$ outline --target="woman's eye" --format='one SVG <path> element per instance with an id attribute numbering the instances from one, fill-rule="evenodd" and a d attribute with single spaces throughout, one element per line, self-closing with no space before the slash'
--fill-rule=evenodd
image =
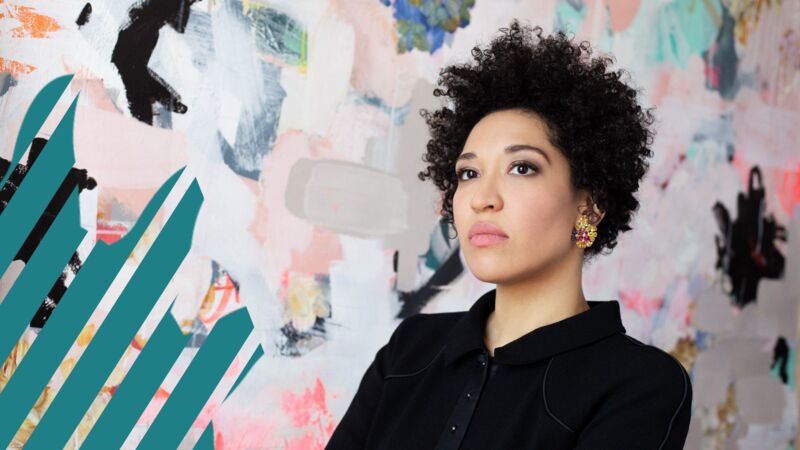
<path id="1" fill-rule="evenodd" d="M 467 172 L 475 172 L 471 169 L 465 168 L 457 171 L 457 177 L 460 181 L 464 181 L 463 176 L 464 173 Z"/>
<path id="2" fill-rule="evenodd" d="M 516 167 L 521 167 L 525 169 L 529 169 L 530 172 L 535 172 L 537 168 L 531 164 L 527 163 L 518 163 L 513 166 L 513 167 L 518 168 Z M 528 173 L 521 173 L 517 172 L 517 173 L 522 175 L 526 175 Z"/>

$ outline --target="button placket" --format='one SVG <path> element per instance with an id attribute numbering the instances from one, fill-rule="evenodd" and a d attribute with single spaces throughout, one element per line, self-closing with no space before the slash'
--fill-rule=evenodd
<path id="1" fill-rule="evenodd" d="M 483 390 L 489 373 L 488 356 L 488 352 L 484 350 L 477 356 L 477 366 L 483 370 L 478 371 L 470 370 L 471 375 L 466 383 L 463 394 L 459 398 L 447 423 L 447 427 L 441 436 L 435 449 L 440 450 L 451 449 L 455 450 L 459 447 L 465 435 L 468 425 L 477 405 L 479 397 Z"/>

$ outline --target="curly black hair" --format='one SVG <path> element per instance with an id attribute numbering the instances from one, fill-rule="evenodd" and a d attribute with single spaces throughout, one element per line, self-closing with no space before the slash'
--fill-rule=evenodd
<path id="1" fill-rule="evenodd" d="M 640 204 L 634 195 L 649 166 L 646 159 L 652 156 L 651 147 L 655 133 L 651 127 L 655 120 L 652 109 L 643 109 L 637 102 L 637 90 L 622 81 L 623 76 L 631 77 L 623 68 L 613 72 L 608 68 L 615 61 L 612 55 L 591 58 L 592 49 L 587 40 L 576 44 L 562 30 L 544 37 L 542 27 L 532 28 L 513 18 L 509 28 L 500 28 L 502 34 L 493 39 L 485 51 L 475 45 L 470 53 L 477 64 L 454 64 L 441 69 L 434 97 L 449 96 L 449 106 L 444 106 L 432 113 L 425 109 L 419 110 L 432 135 L 422 160 L 428 164 L 426 169 L 417 174 L 421 181 L 430 178 L 442 193 L 441 218 L 453 225 L 452 200 L 458 181 L 453 169 L 471 129 L 484 116 L 497 110 L 516 109 L 533 113 L 545 123 L 551 143 L 569 160 L 571 184 L 576 190 L 587 189 L 598 208 L 605 212 L 593 245 L 584 250 L 584 263 L 608 247 L 608 254 L 616 246 L 618 233 L 632 229 L 628 223 Z"/>

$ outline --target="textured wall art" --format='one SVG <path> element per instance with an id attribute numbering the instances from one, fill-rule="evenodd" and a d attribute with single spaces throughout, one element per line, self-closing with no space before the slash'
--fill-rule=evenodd
<path id="1" fill-rule="evenodd" d="M 0 0 L 0 170 L 11 174 L 0 192 L 1 213 L 74 100 L 74 166 L 0 280 L 0 298 L 4 300 L 59 210 L 77 192 L 80 224 L 87 232 L 9 353 L 1 355 L 0 396 L 97 244 L 113 245 L 129 234 L 162 184 L 183 168 L 185 172 L 132 249 L 114 283 L 71 347 L 8 445 L 19 449 L 31 436 L 106 320 L 124 286 L 152 249 L 193 177 L 204 194 L 188 253 L 65 445 L 75 449 L 84 441 L 165 316 L 171 313 L 187 340 L 124 444 L 130 449 L 143 440 L 193 360 L 224 318 L 246 308 L 255 329 L 184 436 L 184 444 L 226 449 L 322 449 L 355 393 L 360 376 L 402 318 L 416 313 L 465 310 L 491 286 L 472 277 L 438 215 L 438 192 L 417 178 L 429 133 L 417 111 L 440 106 L 432 94 L 440 67 L 469 60 L 471 46 L 487 41 L 514 18 L 552 30 L 566 30 L 613 54 L 641 88 L 643 104 L 656 107 L 657 133 L 650 170 L 638 193 L 641 209 L 613 252 L 585 268 L 586 298 L 620 300 L 627 334 L 668 351 L 685 365 L 694 386 L 693 414 L 686 449 L 792 449 L 798 446 L 797 343 L 800 281 L 800 1 L 714 0 L 540 0 L 277 0 L 140 0 L 60 1 Z M 48 82 L 67 73 L 73 77 L 25 156 L 12 167 L 14 145 L 29 104 Z"/>

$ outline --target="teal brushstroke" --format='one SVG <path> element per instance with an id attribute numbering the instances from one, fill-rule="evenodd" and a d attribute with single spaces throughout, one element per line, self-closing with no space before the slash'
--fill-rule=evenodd
<path id="1" fill-rule="evenodd" d="M 253 329 L 253 325 L 246 308 L 240 308 L 225 316 L 218 321 L 192 361 L 153 423 L 147 431 L 137 449 L 156 449 L 177 448 L 238 352 Z"/>
<path id="2" fill-rule="evenodd" d="M 573 34 L 580 30 L 587 17 L 587 8 L 582 2 L 577 9 L 571 2 L 565 1 L 560 1 L 555 8 L 553 31 L 560 31 Z"/>
<path id="3" fill-rule="evenodd" d="M 246 365 L 235 382 L 226 395 L 223 401 L 227 399 L 235 390 L 238 386 L 243 380 L 251 369 L 255 364 L 264 354 L 263 348 L 259 344 L 256 349 Z"/>
<path id="4" fill-rule="evenodd" d="M 191 247 L 194 226 L 203 198 L 198 184 L 195 179 L 191 184 L 136 270 L 55 398 L 25 445 L 26 450 L 47 450 L 64 446 L 88 409 L 136 333 L 156 303 Z"/>
<path id="5" fill-rule="evenodd" d="M 80 214 L 77 187 L 71 194 L 40 243 L 0 305 L 0 359 L 5 360 L 28 325 L 31 319 L 68 263 L 86 233 L 80 226 Z"/>
<path id="6" fill-rule="evenodd" d="M 0 447 L 9 443 L 53 374 L 133 250 L 183 171 L 185 165 L 169 178 L 150 200 L 136 223 L 123 238 L 110 246 L 100 240 L 95 246 L 32 345 L 0 394 L 0 411 L 4 412 L 0 423 Z M 46 157 L 44 150 L 37 160 Z"/>
<path id="7" fill-rule="evenodd" d="M 67 175 L 75 162 L 73 147 L 73 132 L 75 112 L 78 100 L 77 96 L 70 106 L 62 121 L 58 124 L 53 134 L 24 178 L 0 216 L 0 234 L 2 241 L 0 248 L 0 274 L 6 270 Z M 38 104 L 30 108 L 23 123 L 35 120 L 28 117 L 38 112 Z M 11 164 L 8 174 L 12 172 L 16 164 Z M 47 102 L 46 98 L 41 102 Z"/>
<path id="8" fill-rule="evenodd" d="M 196 444 L 193 448 L 195 450 L 215 450 L 214 434 L 213 425 L 213 420 L 207 426 L 199 439 Z"/>
<path id="9" fill-rule="evenodd" d="M 191 336 L 182 333 L 171 312 L 172 304 L 161 320 L 123 380 L 115 391 L 110 401 L 80 447 L 83 450 L 121 448 L 130 432 L 156 392 Z"/>
<path id="10" fill-rule="evenodd" d="M 665 5 L 652 15 L 656 18 L 655 29 L 649 24 L 640 24 L 636 29 L 631 31 L 641 36 L 651 36 L 656 40 L 647 54 L 646 63 L 650 65 L 666 62 L 671 62 L 681 69 L 687 68 L 689 58 L 694 55 L 700 55 L 711 47 L 715 40 L 718 33 L 718 26 L 715 21 L 722 17 L 723 7 L 718 0 L 699 1 L 693 0 L 676 0 Z"/>
<path id="11" fill-rule="evenodd" d="M 21 159 L 27 149 L 63 93 L 66 89 L 73 77 L 72 73 L 57 78 L 48 83 L 37 95 L 34 99 L 25 116 L 19 130 L 12 158 L 7 173 L 5 173 L 0 183 L 0 187 L 4 186 L 8 178 Z"/>
<path id="12" fill-rule="evenodd" d="M 275 56 L 287 65 L 298 66 L 303 66 L 307 64 L 307 45 L 306 32 L 302 23 L 285 13 L 264 4 L 255 5 L 251 4 L 245 13 L 247 19 L 256 37 L 255 44 L 262 53 Z"/>
<path id="13" fill-rule="evenodd" d="M 446 259 L 452 254 L 453 250 L 449 236 L 449 224 L 443 220 L 439 220 L 437 227 L 432 230 L 429 239 L 429 244 L 427 252 L 421 256 L 426 267 L 433 271 L 438 270 Z"/>

